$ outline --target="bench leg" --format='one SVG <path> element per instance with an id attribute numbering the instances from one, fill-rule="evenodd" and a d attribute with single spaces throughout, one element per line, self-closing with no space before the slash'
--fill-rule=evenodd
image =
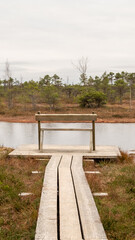
<path id="1" fill-rule="evenodd" d="M 90 131 L 90 147 L 89 145 L 90 149 L 89 149 L 91 153 L 93 149 L 93 132 Z"/>
<path id="2" fill-rule="evenodd" d="M 43 143 L 44 135 L 44 131 L 41 131 L 41 133 L 40 138 L 41 136 L 40 145 L 40 150 L 43 150 Z"/>
<path id="3" fill-rule="evenodd" d="M 92 133 L 93 139 L 93 141 L 92 139 L 93 143 L 93 151 L 95 151 L 95 121 L 92 121 L 92 127 L 93 135 Z"/>
<path id="4" fill-rule="evenodd" d="M 38 121 L 38 149 L 40 150 L 41 139 L 40 132 L 41 134 L 40 126 L 40 124 L 41 126 L 40 121 Z"/>

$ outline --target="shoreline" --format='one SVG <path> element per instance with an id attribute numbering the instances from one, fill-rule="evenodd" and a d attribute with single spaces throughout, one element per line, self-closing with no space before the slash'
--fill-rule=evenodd
<path id="1" fill-rule="evenodd" d="M 0 122 L 4 122 L 19 123 L 37 123 L 37 121 L 35 121 L 35 116 L 13 116 L 15 117 L 7 116 L 0 116 Z M 95 122 L 100 123 L 135 123 L 135 118 L 115 118 L 111 117 L 113 118 L 107 118 L 103 119 L 101 118 L 97 118 L 97 121 Z M 88 121 L 83 121 L 86 122 Z"/>

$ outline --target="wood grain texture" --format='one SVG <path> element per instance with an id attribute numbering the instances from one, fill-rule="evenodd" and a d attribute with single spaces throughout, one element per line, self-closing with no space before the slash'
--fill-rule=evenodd
<path id="1" fill-rule="evenodd" d="M 45 172 L 43 185 L 40 203 L 38 218 L 37 223 L 36 231 L 35 240 L 39 240 L 43 239 L 48 240 L 57 240 L 57 169 L 60 162 L 60 156 L 52 156 L 46 168 Z"/>
<path id="2" fill-rule="evenodd" d="M 72 168 L 71 166 L 74 181 L 76 192 L 79 209 L 81 220 L 84 237 L 85 240 L 107 240 L 107 238 L 100 219 L 92 194 L 86 179 L 82 166 L 82 157 L 76 156 L 73 157 Z"/>
<path id="3" fill-rule="evenodd" d="M 59 167 L 59 190 L 60 210 L 60 239 L 63 240 L 69 239 L 76 240 L 81 240 L 82 238 L 79 220 L 76 202 L 75 196 L 73 183 L 71 173 L 70 167 L 71 161 L 72 156 L 68 155 L 64 155 L 61 161 L 61 163 Z"/>
<path id="4" fill-rule="evenodd" d="M 97 114 L 35 114 L 35 117 L 36 121 L 43 121 L 58 122 L 56 121 L 64 122 L 68 122 L 72 121 L 70 122 L 76 121 L 74 122 L 83 121 L 81 122 L 88 121 L 96 121 L 97 119 Z"/>
<path id="5" fill-rule="evenodd" d="M 89 129 L 84 128 L 86 129 L 84 129 L 80 128 L 82 129 L 78 128 L 41 128 L 41 131 L 91 131 L 93 130 L 89 128 Z"/>

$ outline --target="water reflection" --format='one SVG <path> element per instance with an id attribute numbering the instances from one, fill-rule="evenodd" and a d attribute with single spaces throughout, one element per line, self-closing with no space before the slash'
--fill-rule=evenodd
<path id="1" fill-rule="evenodd" d="M 135 123 L 122 123 L 124 124 L 118 123 L 96 123 L 96 145 L 118 145 L 121 149 L 128 150 L 135 149 Z M 0 122 L 0 145 L 2 145 L 15 148 L 16 147 L 23 144 L 37 144 L 37 138 L 38 140 L 37 131 L 37 124 L 33 123 L 16 123 Z M 77 132 L 79 131 L 73 132 L 67 132 L 57 131 L 55 132 L 49 131 L 45 133 L 44 142 L 46 144 L 69 145 L 89 145 L 89 132 Z M 87 128 L 92 124 L 86 123 L 70 123 L 66 124 L 62 123 L 48 123 L 43 125 L 46 127 L 65 127 L 70 128 L 74 127 L 79 128 Z"/>

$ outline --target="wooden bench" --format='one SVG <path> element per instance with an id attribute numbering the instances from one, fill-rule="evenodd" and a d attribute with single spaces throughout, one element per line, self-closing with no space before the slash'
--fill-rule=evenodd
<path id="1" fill-rule="evenodd" d="M 65 155 L 61 156 L 56 156 L 52 156 L 46 168 L 44 179 L 42 192 L 36 229 L 35 240 L 100 240 L 107 240 L 107 238 L 100 219 L 92 194 L 86 179 L 85 174 L 82 167 L 82 156 Z"/>
<path id="2" fill-rule="evenodd" d="M 43 143 L 44 131 L 88 131 L 91 133 L 90 136 L 90 152 L 93 150 L 95 150 L 95 122 L 97 118 L 97 115 L 93 113 L 94 114 L 41 114 L 39 111 L 35 116 L 36 121 L 38 121 L 38 149 L 42 151 L 43 149 Z M 88 122 L 92 122 L 92 128 L 71 128 L 45 128 L 41 127 L 41 122 L 44 122 L 42 121 L 57 122 L 82 122 L 86 121 Z"/>

